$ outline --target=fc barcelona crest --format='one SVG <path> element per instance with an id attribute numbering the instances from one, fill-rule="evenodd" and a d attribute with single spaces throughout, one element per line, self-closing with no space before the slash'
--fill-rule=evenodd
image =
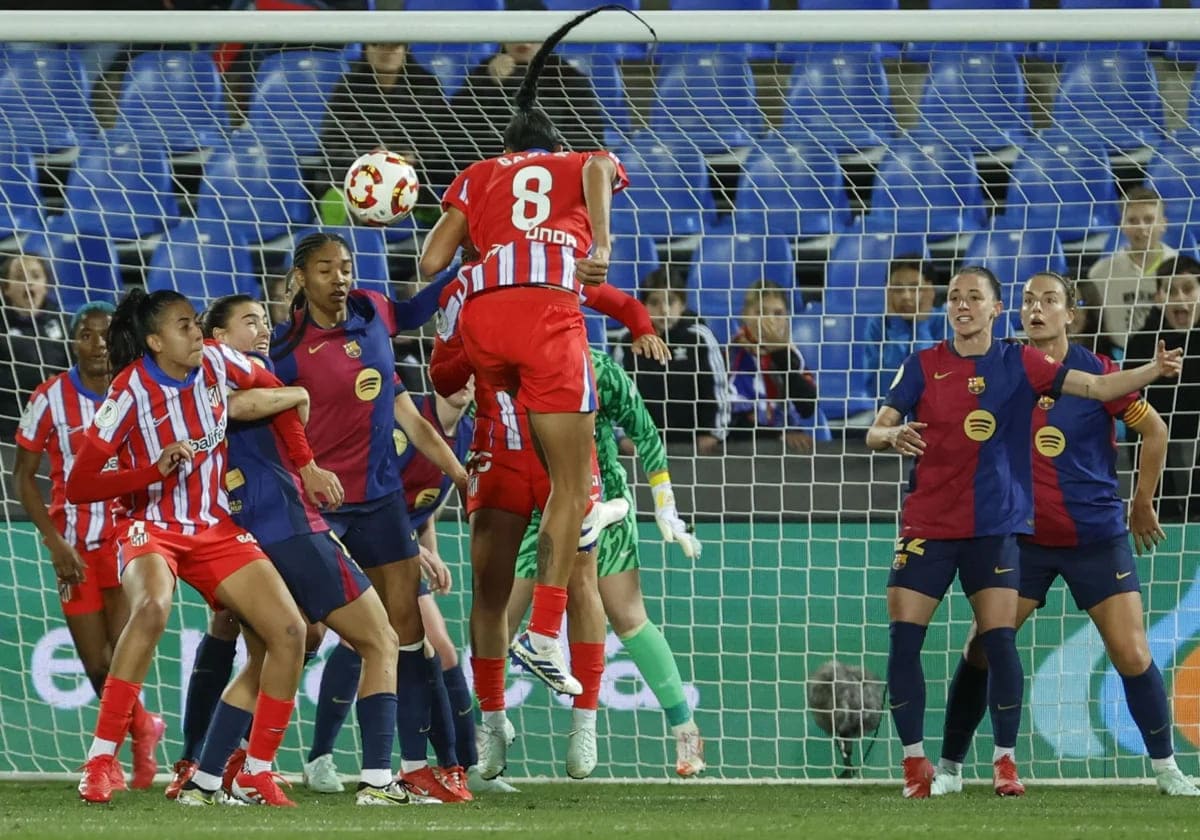
<path id="1" fill-rule="evenodd" d="M 344 351 L 349 358 L 356 359 L 362 355 L 362 351 L 360 345 L 355 339 L 344 344 L 343 347 Z"/>
<path id="2" fill-rule="evenodd" d="M 1037 405 L 1040 409 L 1047 411 L 1050 410 L 1055 403 L 1054 399 L 1048 396 L 1043 396 L 1039 398 Z"/>
<path id="3" fill-rule="evenodd" d="M 967 390 L 973 395 L 979 395 L 983 393 L 986 387 L 985 378 L 981 376 L 977 377 L 969 377 L 967 383 Z"/>

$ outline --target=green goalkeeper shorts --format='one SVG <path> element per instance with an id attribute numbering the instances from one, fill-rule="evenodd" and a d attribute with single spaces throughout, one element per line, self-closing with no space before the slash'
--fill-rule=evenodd
<path id="1" fill-rule="evenodd" d="M 637 527 L 631 495 L 627 493 L 626 497 L 631 503 L 630 511 L 623 520 L 610 526 L 602 533 L 598 547 L 598 577 L 604 577 L 639 568 L 638 541 Z M 515 577 L 527 579 L 537 578 L 537 535 L 540 524 L 540 513 L 535 513 L 521 543 L 515 570 Z"/>

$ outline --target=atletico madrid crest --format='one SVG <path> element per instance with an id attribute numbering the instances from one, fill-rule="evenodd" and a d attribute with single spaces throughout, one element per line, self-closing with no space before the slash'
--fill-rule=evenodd
<path id="1" fill-rule="evenodd" d="M 349 358 L 354 359 L 361 357 L 362 353 L 361 347 L 356 340 L 352 340 L 343 345 L 344 351 Z"/>
<path id="2" fill-rule="evenodd" d="M 983 393 L 986 387 L 985 378 L 981 376 L 979 377 L 969 377 L 967 383 L 967 390 L 973 395 L 979 395 Z"/>

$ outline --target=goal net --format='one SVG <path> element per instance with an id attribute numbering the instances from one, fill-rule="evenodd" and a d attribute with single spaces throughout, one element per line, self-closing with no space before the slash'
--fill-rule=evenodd
<path id="1" fill-rule="evenodd" d="M 614 201 L 612 283 L 664 312 L 674 356 L 665 370 L 632 358 L 619 325 L 589 315 L 590 337 L 629 369 L 665 432 L 679 506 L 705 548 L 694 562 L 660 541 L 643 470 L 627 460 L 639 503 L 641 580 L 648 614 L 672 645 L 717 780 L 893 778 L 901 758 L 882 692 L 888 639 L 884 593 L 907 463 L 865 449 L 864 430 L 902 357 L 945 336 L 945 284 L 960 265 L 985 265 L 1001 279 L 1005 298 L 999 333 L 1020 337 L 1020 288 L 1030 274 L 1048 269 L 1082 281 L 1076 339 L 1117 357 L 1137 355 L 1148 333 L 1199 334 L 1195 264 L 1200 221 L 1200 82 L 1192 83 L 1200 33 L 1194 12 L 782 12 L 783 2 L 674 3 L 678 7 L 736 6 L 737 13 L 676 11 L 651 0 L 640 4 L 659 41 L 628 15 L 603 13 L 558 48 L 541 83 L 541 101 L 573 148 L 609 147 L 621 158 L 631 183 Z M 409 2 L 405 13 L 94 14 L 69 23 L 51 14 L 5 13 L 15 41 L 0 45 L 0 317 L 0 456 L 11 475 L 16 425 L 32 388 L 70 363 L 69 316 L 86 301 L 113 300 L 131 286 L 180 289 L 198 305 L 238 290 L 266 300 L 273 318 L 286 311 L 285 275 L 294 241 L 315 228 L 340 230 L 352 241 L 357 283 L 405 297 L 417 281 L 415 254 L 439 211 L 439 194 L 466 163 L 502 152 L 501 129 L 531 48 L 584 3 L 546 0 L 551 12 L 500 11 L 502 2 Z M 69 772 L 81 764 L 97 708 L 62 616 L 52 564 L 8 481 L 0 543 L 0 774 Z M 1149 772 L 1142 745 L 1096 631 L 1059 586 L 1019 639 L 1028 685 L 1018 755 L 1026 774 L 1044 780 L 1139 779 Z M 1192 526 L 1200 351 L 1189 345 L 1184 388 L 1150 393 L 1173 427 L 1170 463 L 1159 504 L 1168 540 L 1139 564 L 1152 654 L 1166 676 L 1181 753 L 1200 747 L 1200 531 Z M 600 703 L 598 777 L 663 779 L 674 764 L 673 739 L 653 690 L 611 633 Z M 423 176 L 421 199 L 411 218 L 386 230 L 351 225 L 338 191 L 348 162 L 379 145 L 410 156 Z M 508 754 L 510 777 L 561 776 L 571 710 L 529 676 L 512 671 L 507 698 L 519 738 Z M 184 586 L 145 687 L 145 705 L 167 717 L 163 766 L 178 758 L 184 693 L 208 611 Z M 925 645 L 929 740 L 939 740 L 944 699 L 971 617 L 957 591 L 938 614 Z M 437 598 L 465 662 L 469 575 L 465 520 L 455 499 L 440 516 L 440 547 L 455 576 L 454 593 Z M 296 773 L 312 736 L 314 704 L 331 636 L 303 679 L 297 715 L 279 764 Z M 400 371 L 412 391 L 424 391 L 429 329 L 397 341 Z M 357 768 L 357 735 L 348 725 L 335 755 L 343 773 Z M 779 365 L 802 357 L 807 391 L 789 391 Z M 1137 445 L 1121 431 L 1121 476 L 1127 493 Z M 967 773 L 985 772 L 991 757 L 978 747 Z"/>

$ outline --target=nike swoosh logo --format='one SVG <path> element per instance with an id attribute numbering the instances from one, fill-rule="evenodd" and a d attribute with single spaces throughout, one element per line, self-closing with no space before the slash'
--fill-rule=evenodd
<path id="1" fill-rule="evenodd" d="M 1133 573 L 1132 571 L 1122 572 L 1118 572 L 1115 576 L 1117 580 L 1123 580 L 1128 577 Z"/>
<path id="2" fill-rule="evenodd" d="M 153 426 L 156 428 L 163 424 L 165 422 L 170 419 L 168 415 L 157 419 L 153 421 Z"/>
<path id="3" fill-rule="evenodd" d="M 952 371 L 951 372 L 939 373 L 934 373 L 933 378 L 936 380 L 941 380 L 951 375 Z"/>
<path id="4" fill-rule="evenodd" d="M 997 708 L 998 711 L 1006 711 L 1016 709 L 1021 705 L 1018 702 L 1017 704 L 1007 705 L 998 705 Z"/>
<path id="5" fill-rule="evenodd" d="M 324 341 L 314 346 L 310 346 L 308 349 L 308 354 L 314 354 L 328 343 Z"/>
<path id="6" fill-rule="evenodd" d="M 1170 724 L 1168 723 L 1156 729 L 1152 730 L 1149 734 L 1153 736 L 1161 733 L 1170 727 Z"/>
<path id="7" fill-rule="evenodd" d="M 473 714 L 473 708 L 468 708 L 466 709 L 457 711 L 456 714 L 459 717 L 465 717 Z"/>
<path id="8" fill-rule="evenodd" d="M 335 704 L 349 704 L 353 701 L 351 700 L 338 698 L 334 697 L 331 701 Z"/>
<path id="9" fill-rule="evenodd" d="M 899 704 L 890 704 L 890 709 L 893 710 L 899 709 L 907 705 L 911 701 L 906 701 Z"/>
<path id="10" fill-rule="evenodd" d="M 431 727 L 424 727 L 419 730 L 419 734 L 423 734 L 423 735 L 427 734 L 431 731 Z"/>
<path id="11" fill-rule="evenodd" d="M 1004 574 L 1013 571 L 1013 568 L 1004 568 L 994 567 L 994 574 Z"/>

